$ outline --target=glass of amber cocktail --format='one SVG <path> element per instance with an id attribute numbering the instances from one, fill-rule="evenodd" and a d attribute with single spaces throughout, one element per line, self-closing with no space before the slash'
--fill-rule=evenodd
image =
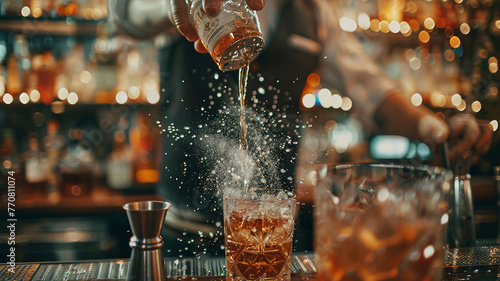
<path id="1" fill-rule="evenodd" d="M 315 227 L 314 240 L 317 262 L 318 280 L 390 281 L 397 280 L 411 281 L 442 280 L 444 226 L 448 220 L 447 207 L 449 189 L 452 175 L 449 171 L 437 167 L 423 166 L 409 166 L 386 164 L 347 164 L 323 166 L 319 168 L 314 211 Z"/>
<path id="2" fill-rule="evenodd" d="M 224 197 L 224 219 L 227 280 L 290 280 L 290 271 L 292 256 L 292 242 L 294 225 L 295 197 L 265 195 L 259 200 Z"/>

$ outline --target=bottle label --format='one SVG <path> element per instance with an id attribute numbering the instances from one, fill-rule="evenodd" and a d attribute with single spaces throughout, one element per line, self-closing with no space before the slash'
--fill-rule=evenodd
<path id="1" fill-rule="evenodd" d="M 237 30 L 236 21 L 246 20 L 240 15 L 245 15 L 246 11 L 242 4 L 239 8 L 244 12 L 233 10 L 226 10 L 223 8 L 216 16 L 208 17 L 202 7 L 200 0 L 200 4 L 195 6 L 194 15 L 194 25 L 202 42 L 204 42 L 205 46 L 210 53 L 214 50 L 218 42 L 228 34 Z"/>

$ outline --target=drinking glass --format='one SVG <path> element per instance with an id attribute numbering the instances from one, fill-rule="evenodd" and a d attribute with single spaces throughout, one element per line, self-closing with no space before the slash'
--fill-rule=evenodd
<path id="1" fill-rule="evenodd" d="M 314 245 L 317 260 L 318 280 L 367 280 L 372 281 L 389 280 L 441 280 L 444 257 L 444 226 L 448 220 L 448 197 L 452 173 L 443 168 L 428 166 L 411 166 L 388 164 L 363 163 L 359 164 L 324 165 L 318 168 L 318 178 L 315 199 L 314 217 L 315 221 L 314 234 Z"/>
<path id="2" fill-rule="evenodd" d="M 295 198 L 269 196 L 261 199 L 224 198 L 224 219 L 227 279 L 231 281 L 252 280 L 290 280 L 290 271 L 292 256 L 292 243 L 294 224 Z"/>

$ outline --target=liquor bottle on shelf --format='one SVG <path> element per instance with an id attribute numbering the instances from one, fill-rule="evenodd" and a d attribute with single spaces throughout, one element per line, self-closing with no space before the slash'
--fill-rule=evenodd
<path id="1" fill-rule="evenodd" d="M 66 17 L 73 16 L 77 15 L 80 7 L 79 1 L 77 0 L 55 0 L 54 7 L 56 14 L 61 17 Z"/>
<path id="2" fill-rule="evenodd" d="M 20 71 L 18 59 L 15 54 L 12 54 L 8 57 L 7 62 L 7 77 L 6 92 L 11 94 L 12 96 L 16 96 L 20 94 L 22 90 L 22 79 L 20 75 Z"/>
<path id="3" fill-rule="evenodd" d="M 152 129 L 148 124 L 149 121 L 147 117 L 144 113 L 137 113 L 135 126 L 130 130 L 130 141 L 134 156 L 134 181 L 137 186 L 144 186 L 158 182 L 159 178 L 158 163 L 156 155 L 156 147 L 157 141 L 155 137 L 152 133 Z"/>
<path id="4" fill-rule="evenodd" d="M 95 97 L 94 99 L 96 103 L 115 103 L 115 93 L 116 95 L 115 87 L 117 83 L 117 63 L 116 54 L 111 51 L 112 40 L 111 40 L 107 30 L 102 26 L 98 26 L 97 33 L 97 37 L 93 45 L 94 46 L 90 57 L 89 66 L 89 70 L 95 79 L 95 88 L 94 93 Z"/>
<path id="5" fill-rule="evenodd" d="M 29 7 L 31 11 L 31 15 L 35 18 L 38 18 L 42 16 L 52 16 L 53 6 L 53 1 L 51 0 L 30 0 Z"/>
<path id="6" fill-rule="evenodd" d="M 59 132 L 60 126 L 59 122 L 55 119 L 51 119 L 47 121 L 47 135 L 43 139 L 44 148 L 46 152 L 47 156 L 47 194 L 49 202 L 56 202 L 60 200 L 61 193 L 60 188 L 60 175 L 57 169 L 59 164 L 61 153 L 64 148 L 66 143 L 65 139 Z"/>
<path id="7" fill-rule="evenodd" d="M 24 186 L 23 181 L 21 166 L 21 162 L 16 150 L 16 142 L 14 134 L 14 130 L 10 128 L 6 128 L 2 130 L 2 142 L 0 148 L 0 190 L 2 195 L 6 193 L 8 186 L 14 186 L 17 193 Z M 8 184 L 8 182 L 13 182 L 13 185 Z"/>
<path id="8" fill-rule="evenodd" d="M 44 104 L 49 104 L 54 100 L 55 92 L 55 85 L 57 70 L 57 65 L 55 59 L 50 51 L 45 51 L 40 54 L 33 55 L 32 62 L 32 68 L 34 75 L 32 78 L 33 79 L 28 90 L 29 91 L 37 89 L 40 94 L 41 100 Z"/>
<path id="9" fill-rule="evenodd" d="M 28 151 L 26 151 L 23 158 L 24 164 L 26 183 L 27 190 L 26 191 L 31 198 L 44 197 L 47 193 L 47 179 L 48 181 L 47 172 L 47 157 L 46 153 L 40 150 L 40 146 L 37 134 L 33 132 L 29 134 L 28 143 Z"/>
<path id="10" fill-rule="evenodd" d="M 95 162 L 95 156 L 91 146 L 84 140 L 82 129 L 70 129 L 68 132 L 69 140 L 68 144 L 63 153 L 60 164 L 59 169 L 61 177 L 62 195 L 68 197 L 89 196 L 91 191 L 92 169 Z"/>
<path id="11" fill-rule="evenodd" d="M 75 92 L 78 96 L 78 102 L 85 102 L 89 103 L 94 101 L 94 97 L 93 93 L 95 86 L 95 77 L 88 71 L 85 56 L 85 52 L 83 44 L 79 42 L 65 55 L 61 61 L 61 71 L 57 74 L 56 83 L 56 90 L 58 91 L 64 87 L 69 92 Z M 64 98 L 58 95 L 58 97 L 64 99 Z"/>
<path id="12" fill-rule="evenodd" d="M 6 15 L 17 16 L 21 15 L 21 10 L 24 6 L 28 6 L 29 2 L 29 0 L 4 0 L 3 3 L 3 8 L 4 12 Z"/>
<path id="13" fill-rule="evenodd" d="M 133 179 L 132 152 L 130 148 L 126 142 L 126 137 L 125 133 L 121 130 L 117 130 L 114 134 L 114 141 L 113 150 L 109 154 L 107 158 L 106 167 L 106 178 L 108 187 L 115 189 L 128 189 L 133 187 Z"/>

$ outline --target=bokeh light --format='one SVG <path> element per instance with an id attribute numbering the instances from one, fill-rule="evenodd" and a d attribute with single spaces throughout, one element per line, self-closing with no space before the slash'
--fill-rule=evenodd
<path id="1" fill-rule="evenodd" d="M 128 96 L 131 100 L 135 100 L 135 99 L 139 98 L 140 94 L 140 90 L 139 87 L 135 86 L 131 86 L 130 88 L 129 86 L 128 92 L 127 90 Z"/>
<path id="2" fill-rule="evenodd" d="M 411 97 L 410 99 L 412 104 L 415 106 L 420 106 L 423 102 L 423 98 L 421 94 L 419 93 L 414 93 Z"/>
<path id="3" fill-rule="evenodd" d="M 433 30 L 435 27 L 435 21 L 431 18 L 426 18 L 424 21 L 424 27 L 428 30 Z"/>
<path id="4" fill-rule="evenodd" d="M 30 99 L 29 95 L 25 92 L 21 93 L 19 96 L 19 100 L 22 104 L 26 104 L 29 103 Z"/>
<path id="5" fill-rule="evenodd" d="M 68 98 L 69 92 L 66 88 L 60 88 L 58 91 L 58 98 L 61 100 L 66 100 Z"/>
<path id="6" fill-rule="evenodd" d="M 68 103 L 72 105 L 76 104 L 77 103 L 79 99 L 77 94 L 75 92 L 71 92 L 68 94 L 67 101 Z"/>
<path id="7" fill-rule="evenodd" d="M 344 97 L 343 96 L 342 101 L 341 109 L 345 111 L 349 111 L 351 109 L 353 105 L 352 100 L 348 97 Z"/>
<path id="8" fill-rule="evenodd" d="M 460 111 L 464 111 L 466 108 L 466 102 L 463 98 L 462 100 L 458 106 L 457 107 L 458 110 Z"/>
<path id="9" fill-rule="evenodd" d="M 82 83 L 86 84 L 90 82 L 92 78 L 92 74 L 89 71 L 85 70 L 81 72 L 79 78 Z"/>
<path id="10" fill-rule="evenodd" d="M 37 90 L 35 89 L 31 91 L 29 96 L 31 101 L 36 103 L 37 102 L 40 100 L 41 96 L 40 92 Z"/>
<path id="11" fill-rule="evenodd" d="M 457 94 L 452 95 L 451 99 L 451 103 L 456 107 L 458 107 L 462 102 L 462 98 L 460 94 L 456 93 Z"/>
<path id="12" fill-rule="evenodd" d="M 21 8 L 21 12 L 20 10 L 22 16 L 24 17 L 28 17 L 30 15 L 31 11 L 29 7 L 27 6 L 25 6 Z"/>
<path id="13" fill-rule="evenodd" d="M 364 30 L 368 30 L 370 28 L 371 24 L 369 15 L 368 15 L 365 13 L 360 13 L 358 16 L 358 24 L 360 28 Z"/>
<path id="14" fill-rule="evenodd" d="M 305 108 L 313 108 L 315 104 L 316 100 L 315 96 L 312 94 L 307 94 L 302 97 L 302 103 Z"/>
<path id="15" fill-rule="evenodd" d="M 377 19 L 372 19 L 370 25 L 370 30 L 374 32 L 379 32 L 380 30 L 380 21 Z"/>
<path id="16" fill-rule="evenodd" d="M 497 120 L 492 120 L 489 124 L 490 127 L 494 132 L 498 130 L 499 124 Z"/>
<path id="17" fill-rule="evenodd" d="M 357 28 L 357 26 L 356 21 L 350 18 L 346 17 L 342 17 L 339 19 L 339 23 L 342 30 L 349 32 L 354 32 Z"/>
<path id="18" fill-rule="evenodd" d="M 11 104 L 14 100 L 13 96 L 9 93 L 7 93 L 3 95 L 2 99 L 5 104 Z"/>
<path id="19" fill-rule="evenodd" d="M 430 38 L 430 36 L 428 32 L 424 30 L 420 32 L 418 36 L 419 40 L 423 43 L 425 43 L 429 42 Z"/>
<path id="20" fill-rule="evenodd" d="M 403 34 L 405 36 L 410 36 L 412 32 L 412 30 L 409 24 L 407 23 L 409 22 L 404 21 L 402 23 L 401 21 L 400 28 L 401 34 Z"/>
<path id="21" fill-rule="evenodd" d="M 449 42 L 451 47 L 456 48 L 460 47 L 461 43 L 460 39 L 456 36 L 454 36 L 450 38 Z"/>
<path id="22" fill-rule="evenodd" d="M 470 25 L 466 23 L 462 23 L 460 26 L 460 32 L 465 35 L 469 34 L 471 30 Z"/>
<path id="23" fill-rule="evenodd" d="M 322 107 L 327 108 L 331 107 L 332 105 L 332 95 L 330 90 L 325 88 L 324 88 L 320 90 L 319 90 L 317 95 L 320 103 Z"/>
<path id="24" fill-rule="evenodd" d="M 391 21 L 389 24 L 389 28 L 392 33 L 399 33 L 401 29 L 401 27 L 399 23 L 400 22 L 395 21 Z"/>
<path id="25" fill-rule="evenodd" d="M 119 104 L 124 104 L 128 101 L 128 97 L 127 93 L 123 91 L 119 91 L 119 93 L 118 91 L 115 97 L 116 102 Z"/>
<path id="26" fill-rule="evenodd" d="M 341 108 L 343 102 L 342 97 L 338 94 L 333 94 L 332 97 L 332 106 L 334 109 L 338 109 Z"/>
<path id="27" fill-rule="evenodd" d="M 478 101 L 474 101 L 471 105 L 471 107 L 472 111 L 476 113 L 480 111 L 482 107 L 481 103 Z"/>
<path id="28" fill-rule="evenodd" d="M 160 95 L 158 91 L 154 89 L 149 89 L 147 90 L 146 91 L 146 97 L 147 101 L 151 104 L 156 104 L 158 103 L 160 99 Z"/>

